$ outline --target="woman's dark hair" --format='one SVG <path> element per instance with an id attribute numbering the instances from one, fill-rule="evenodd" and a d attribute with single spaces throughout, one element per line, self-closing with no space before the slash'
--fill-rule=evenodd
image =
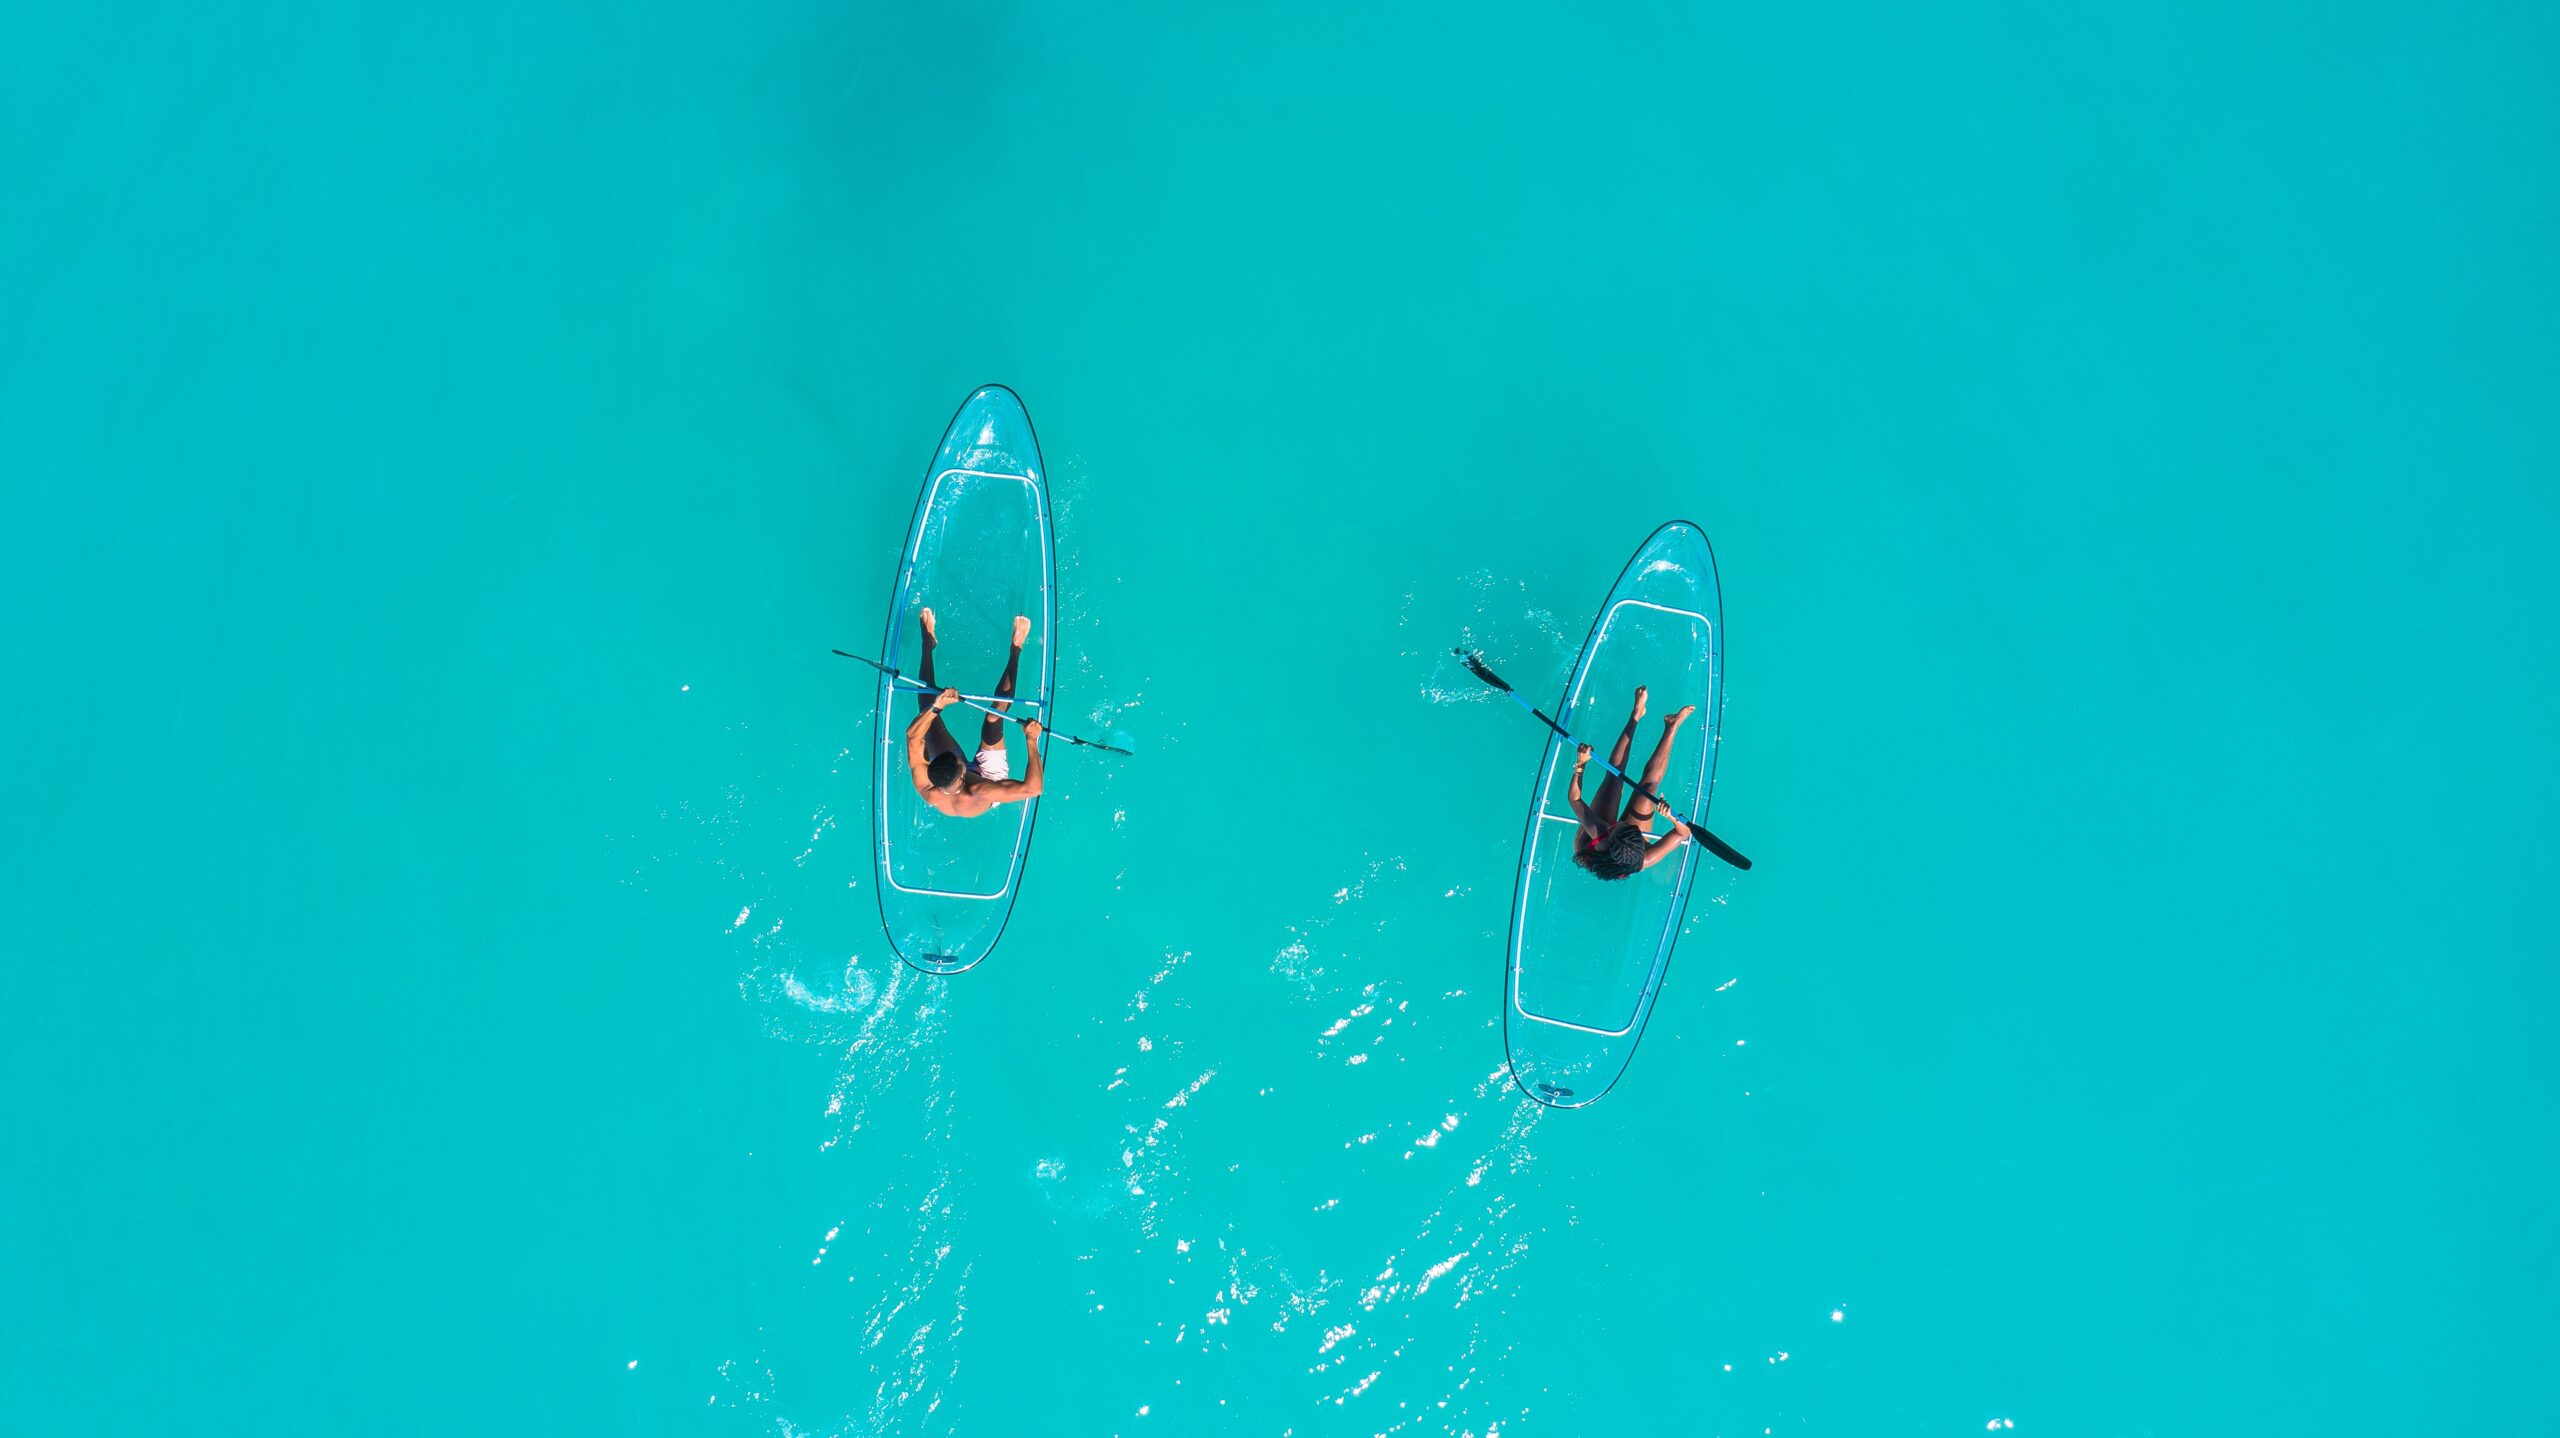
<path id="1" fill-rule="evenodd" d="M 1622 826 L 1598 847 L 1578 848 L 1574 855 L 1574 862 L 1599 878 L 1606 880 L 1624 879 L 1642 870 L 1646 844 L 1642 829 L 1632 826 Z"/>
<path id="2" fill-rule="evenodd" d="M 929 761 L 927 773 L 929 782 L 938 788 L 947 789 L 959 781 L 965 766 L 961 756 L 954 752 L 946 751 L 935 756 Z"/>
<path id="3" fill-rule="evenodd" d="M 1641 869 L 1651 844 L 1651 837 L 1640 823 L 1626 823 L 1618 830 L 1610 846 L 1613 853 L 1632 873 Z"/>

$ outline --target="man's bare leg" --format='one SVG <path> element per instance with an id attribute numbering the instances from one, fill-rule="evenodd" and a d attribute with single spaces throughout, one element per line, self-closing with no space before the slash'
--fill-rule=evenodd
<path id="1" fill-rule="evenodd" d="M 999 714 L 1009 711 L 1015 691 L 1019 662 L 1030 628 L 1028 617 L 1017 616 L 1014 622 L 1011 649 L 1007 664 L 994 690 L 997 700 L 991 707 Z M 982 724 L 980 749 L 1000 746 L 1004 739 L 1005 721 L 991 713 Z"/>
<path id="2" fill-rule="evenodd" d="M 934 614 L 930 607 L 921 607 L 918 615 L 921 637 L 918 677 L 925 686 L 916 696 L 920 712 L 931 709 L 933 701 L 939 691 L 934 672 L 934 651 L 936 643 L 936 623 Z"/>
<path id="3" fill-rule="evenodd" d="M 1642 773 L 1643 788 L 1657 793 L 1667 770 L 1677 730 L 1694 714 L 1693 706 L 1686 706 L 1664 719 L 1661 735 Z M 1629 817 L 1640 821 L 1649 822 L 1657 806 L 1649 799 L 1640 794 L 1629 806 Z"/>

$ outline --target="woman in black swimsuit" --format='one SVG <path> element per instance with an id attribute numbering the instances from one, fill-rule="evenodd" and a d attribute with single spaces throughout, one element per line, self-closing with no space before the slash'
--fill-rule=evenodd
<path id="1" fill-rule="evenodd" d="M 1667 834 L 1655 839 L 1649 830 L 1658 806 L 1643 792 L 1634 793 L 1621 812 L 1618 801 L 1628 788 L 1616 772 L 1606 779 L 1590 805 L 1583 800 L 1583 774 L 1593 752 L 1587 744 L 1578 746 L 1567 799 L 1579 824 L 1575 837 L 1573 861 L 1603 880 L 1623 879 L 1650 867 L 1689 838 L 1685 827 L 1675 822 Z M 1667 769 L 1677 729 L 1694 714 L 1694 706 L 1686 706 L 1664 719 L 1661 735 L 1641 774 L 1641 788 L 1656 793 Z M 1646 712 L 1647 690 L 1640 685 L 1635 691 L 1632 710 L 1611 752 L 1610 763 L 1623 772 L 1637 725 Z"/>

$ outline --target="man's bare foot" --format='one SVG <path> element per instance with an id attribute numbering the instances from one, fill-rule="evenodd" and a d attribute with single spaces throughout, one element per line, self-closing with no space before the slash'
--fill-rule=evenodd
<path id="1" fill-rule="evenodd" d="M 918 619 L 925 641 L 930 644 L 936 641 L 936 620 L 933 610 L 929 607 L 921 607 L 918 613 Z"/>
<path id="2" fill-rule="evenodd" d="M 1030 631 L 1031 623 L 1027 616 L 1017 616 L 1013 623 L 1012 645 L 1016 649 L 1023 647 Z"/>
<path id="3" fill-rule="evenodd" d="M 1695 713 L 1695 705 L 1689 705 L 1682 708 L 1664 720 L 1665 728 L 1675 730 Z"/>
<path id="4" fill-rule="evenodd" d="M 1647 686 L 1638 686 L 1634 693 L 1631 718 L 1630 722 L 1643 718 L 1647 710 L 1648 692 Z"/>

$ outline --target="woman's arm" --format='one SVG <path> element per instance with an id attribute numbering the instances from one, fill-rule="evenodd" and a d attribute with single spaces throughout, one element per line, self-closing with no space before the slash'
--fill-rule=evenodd
<path id="1" fill-rule="evenodd" d="M 1642 867 L 1648 869 L 1658 862 L 1673 850 L 1689 841 L 1690 836 L 1685 826 L 1674 819 L 1670 832 L 1648 845 Z"/>

